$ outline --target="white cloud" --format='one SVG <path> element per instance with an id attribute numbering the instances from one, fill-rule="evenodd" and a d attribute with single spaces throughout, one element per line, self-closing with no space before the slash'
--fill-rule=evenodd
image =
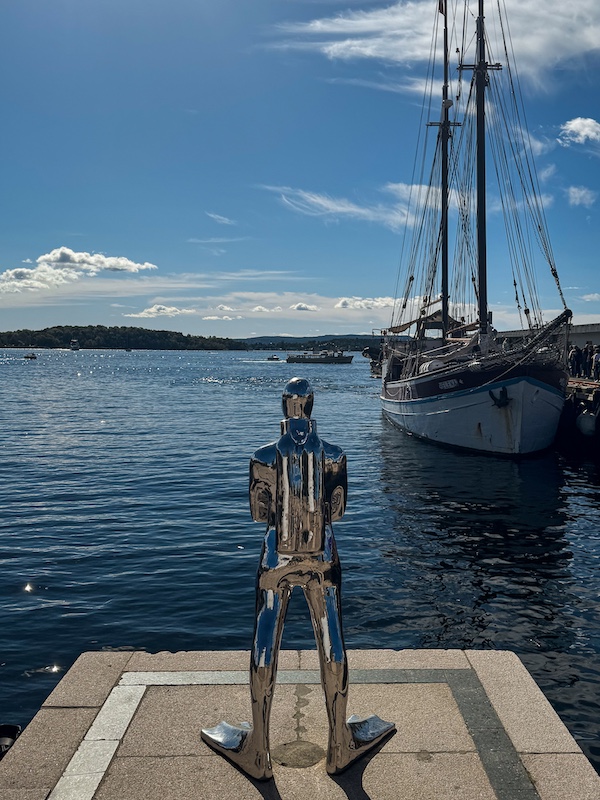
<path id="1" fill-rule="evenodd" d="M 371 298 L 349 297 L 343 297 L 335 304 L 335 308 L 356 310 L 357 309 L 375 309 L 392 308 L 394 305 L 394 299 L 390 297 Z"/>
<path id="2" fill-rule="evenodd" d="M 600 293 L 593 293 L 591 294 L 587 294 L 582 296 L 581 298 L 583 301 L 590 302 L 596 302 L 600 301 Z"/>
<path id="3" fill-rule="evenodd" d="M 252 312 L 261 313 L 277 313 L 282 311 L 282 308 L 280 306 L 276 306 L 270 309 L 262 305 L 258 305 L 252 308 Z"/>
<path id="4" fill-rule="evenodd" d="M 346 60 L 367 59 L 402 65 L 427 62 L 430 53 L 432 20 L 438 6 L 429 0 L 397 0 L 388 5 L 370 10 L 346 10 L 334 16 L 317 18 L 307 23 L 290 23 L 278 27 L 288 38 L 277 47 L 317 52 L 330 59 Z M 511 31 L 511 42 L 515 51 L 520 74 L 531 79 L 541 88 L 547 86 L 547 69 L 557 65 L 572 65 L 586 55 L 597 53 L 600 39 L 600 6 L 596 0 L 577 0 L 576 12 L 562 0 L 545 0 L 542 8 L 537 0 L 505 0 Z M 487 11 L 488 37 L 492 42 L 495 57 L 501 60 L 500 29 L 493 21 L 494 10 L 491 4 Z M 553 24 L 540 24 L 541 14 L 546 19 L 551 19 Z M 451 42 L 452 50 L 461 43 Z M 473 26 L 475 14 L 471 14 L 470 20 Z"/>
<path id="5" fill-rule="evenodd" d="M 237 309 L 224 304 L 220 304 L 216 306 L 216 310 L 218 311 L 225 312 L 233 312 Z"/>
<path id="6" fill-rule="evenodd" d="M 566 189 L 569 205 L 574 206 L 583 206 L 589 208 L 595 203 L 598 196 L 598 193 L 588 188 L 581 186 L 577 187 L 573 186 Z"/>
<path id="7" fill-rule="evenodd" d="M 140 318 L 173 317 L 181 315 L 198 313 L 193 309 L 178 308 L 171 306 L 167 306 L 159 304 L 156 304 L 138 313 L 134 313 L 124 314 L 125 317 Z"/>
<path id="8" fill-rule="evenodd" d="M 315 305 L 311 305 L 303 302 L 299 302 L 289 306 L 290 309 L 296 311 L 303 311 L 316 312 L 321 311 L 319 307 Z"/>
<path id="9" fill-rule="evenodd" d="M 558 141 L 565 146 L 573 144 L 585 144 L 588 142 L 596 142 L 600 143 L 600 123 L 591 118 L 587 118 L 577 117 L 561 125 L 561 133 Z"/>
<path id="10" fill-rule="evenodd" d="M 14 292 L 18 293 L 24 290 L 37 291 L 55 288 L 78 280 L 83 277 L 92 277 L 101 272 L 126 273 L 137 273 L 141 271 L 157 269 L 156 265 L 147 262 L 137 263 L 121 256 L 113 257 L 98 253 L 76 252 L 66 247 L 59 247 L 37 258 L 35 267 L 10 269 L 0 274 L 0 293 Z"/>
<path id="11" fill-rule="evenodd" d="M 237 225 L 237 222 L 221 215 L 215 213 L 209 212 L 205 212 L 208 217 L 219 224 L 228 225 Z"/>

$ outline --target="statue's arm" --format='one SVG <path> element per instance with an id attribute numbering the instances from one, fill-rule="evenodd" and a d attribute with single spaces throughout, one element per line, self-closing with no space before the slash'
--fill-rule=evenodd
<path id="1" fill-rule="evenodd" d="M 276 490 L 276 452 L 275 443 L 259 449 L 254 454 L 250 461 L 249 476 L 249 495 L 251 515 L 254 521 L 268 523 L 274 512 L 274 501 Z"/>
<path id="2" fill-rule="evenodd" d="M 325 461 L 325 494 L 331 522 L 341 519 L 345 512 L 347 493 L 347 460 L 344 451 L 337 446 L 323 441 Z"/>

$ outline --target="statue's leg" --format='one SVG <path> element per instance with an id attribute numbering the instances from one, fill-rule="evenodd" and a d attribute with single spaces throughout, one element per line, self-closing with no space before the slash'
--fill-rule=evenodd
<path id="1" fill-rule="evenodd" d="M 335 765 L 344 760 L 343 753 L 348 750 L 351 738 L 346 723 L 346 716 L 348 685 L 348 669 L 341 620 L 340 586 L 338 580 L 335 584 L 323 580 L 323 575 L 312 577 L 304 589 L 310 611 L 320 661 L 322 686 L 324 691 L 329 727 L 329 737 L 327 757 L 327 771 L 336 772 Z"/>
<path id="2" fill-rule="evenodd" d="M 250 687 L 253 725 L 252 738 L 252 746 L 256 753 L 257 764 L 261 763 L 266 771 L 265 777 L 271 777 L 271 766 L 269 750 L 269 723 L 276 678 L 278 658 L 286 613 L 292 589 L 287 583 L 275 589 L 266 589 L 260 588 L 260 575 L 257 590 L 257 610 L 253 646 L 250 663 Z"/>
<path id="3" fill-rule="evenodd" d="M 276 677 L 278 655 L 291 589 L 287 583 L 273 588 L 265 588 L 264 583 L 274 584 L 268 578 L 269 572 L 259 571 L 257 579 L 257 609 L 252 653 L 250 667 L 250 686 L 253 724 L 243 723 L 238 727 L 223 722 L 211 729 L 202 729 L 201 738 L 211 747 L 234 763 L 245 773 L 258 780 L 267 780 L 273 776 L 269 750 L 269 722 Z"/>
<path id="4" fill-rule="evenodd" d="M 346 720 L 348 685 L 348 668 L 342 630 L 340 590 L 341 586 L 339 564 L 334 563 L 330 572 L 312 577 L 304 588 L 310 610 L 321 664 L 321 679 L 324 692 L 329 723 L 329 737 L 326 768 L 329 774 L 340 773 L 368 751 L 376 746 L 394 730 L 395 726 L 373 715 L 363 719 L 353 716 Z"/>

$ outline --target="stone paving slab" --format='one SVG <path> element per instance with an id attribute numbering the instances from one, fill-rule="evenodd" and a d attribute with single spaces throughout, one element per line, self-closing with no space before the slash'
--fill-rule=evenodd
<path id="1" fill-rule="evenodd" d="M 581 753 L 580 749 L 554 710 L 548 702 L 539 702 L 540 691 L 522 663 L 513 652 L 481 651 L 470 651 L 468 655 L 468 659 L 484 688 L 489 699 L 516 748 L 519 752 L 540 753 Z"/>
<path id="2" fill-rule="evenodd" d="M 252 782 L 206 746 L 199 738 L 199 729 L 226 720 L 235 724 L 250 719 L 248 652 L 120 653 L 85 653 L 77 661 L 0 764 L 0 800 L 226 800 L 307 800 L 497 800 L 600 800 L 600 779 L 515 654 L 494 651 L 349 651 L 350 678 L 349 713 L 376 714 L 397 724 L 397 733 L 380 748 L 334 779 L 326 774 L 324 760 L 328 728 L 315 651 L 285 651 L 281 655 L 271 721 L 271 750 L 274 761 L 274 782 Z"/>

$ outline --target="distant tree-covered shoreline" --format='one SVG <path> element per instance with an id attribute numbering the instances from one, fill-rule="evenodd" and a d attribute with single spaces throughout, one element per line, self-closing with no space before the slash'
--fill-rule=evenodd
<path id="1" fill-rule="evenodd" d="M 173 331 L 120 326 L 110 327 L 99 326 L 55 326 L 36 331 L 27 329 L 0 333 L 0 348 L 69 348 L 72 340 L 77 340 L 80 349 L 180 350 L 233 350 L 237 351 L 258 350 L 286 351 L 291 350 L 335 349 L 361 351 L 366 347 L 379 346 L 379 337 L 364 335 L 337 335 L 313 337 L 293 337 L 267 336 L 238 339 L 196 336 Z"/>
<path id="2" fill-rule="evenodd" d="M 72 340 L 76 339 L 81 349 L 207 350 L 248 350 L 246 342 L 227 338 L 197 336 L 164 330 L 154 330 L 132 327 L 78 326 L 56 326 L 37 331 L 26 329 L 0 333 L 0 347 L 9 348 L 69 348 Z"/>

